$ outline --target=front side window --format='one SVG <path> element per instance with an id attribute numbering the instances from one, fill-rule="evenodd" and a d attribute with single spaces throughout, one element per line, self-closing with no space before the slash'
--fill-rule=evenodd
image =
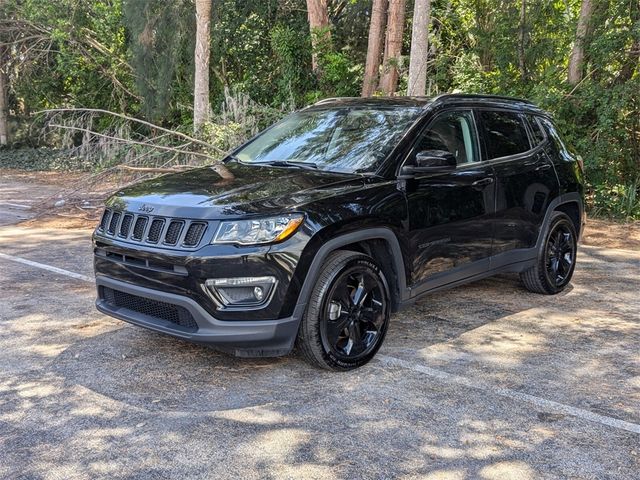
<path id="1" fill-rule="evenodd" d="M 523 118 L 519 114 L 511 112 L 495 111 L 481 111 L 480 115 L 487 151 L 488 159 L 500 158 L 525 152 L 531 149 Z"/>
<path id="2" fill-rule="evenodd" d="M 300 111 L 286 117 L 234 154 L 239 161 L 252 164 L 267 164 L 273 162 L 289 162 L 329 171 L 352 173 L 375 171 L 397 143 L 402 134 L 420 114 L 421 110 L 417 108 L 387 109 L 382 108 L 345 108 Z"/>
<path id="3" fill-rule="evenodd" d="M 477 153 L 473 116 L 470 111 L 463 111 L 461 112 L 447 112 L 439 115 L 419 137 L 415 150 L 415 154 L 422 151 L 429 150 L 442 150 L 453 154 L 456 157 L 457 165 L 479 161 L 479 157 Z"/>

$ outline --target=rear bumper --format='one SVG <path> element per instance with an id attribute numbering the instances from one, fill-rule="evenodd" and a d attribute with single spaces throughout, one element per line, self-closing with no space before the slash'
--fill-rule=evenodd
<path id="1" fill-rule="evenodd" d="M 98 293 L 96 304 L 97 309 L 106 314 L 136 325 L 193 342 L 215 346 L 220 349 L 239 356 L 249 357 L 285 355 L 292 350 L 300 321 L 292 317 L 274 320 L 220 320 L 213 317 L 193 299 L 175 294 L 143 287 L 104 276 L 99 274 L 96 278 Z M 135 309 L 110 302 L 105 294 L 105 288 L 140 298 L 141 301 L 152 301 L 167 305 L 180 307 L 188 312 L 197 326 L 187 329 L 168 320 L 147 314 Z"/>

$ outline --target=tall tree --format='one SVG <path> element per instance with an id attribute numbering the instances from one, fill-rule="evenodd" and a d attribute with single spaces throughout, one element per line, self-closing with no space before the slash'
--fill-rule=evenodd
<path id="1" fill-rule="evenodd" d="M 379 71 L 380 67 L 382 50 L 384 46 L 384 33 L 388 4 L 388 0 L 373 0 L 368 40 L 367 52 L 362 91 L 362 97 L 370 97 L 375 91 L 378 83 Z"/>
<path id="2" fill-rule="evenodd" d="M 521 0 L 520 11 L 518 51 L 518 60 L 521 79 L 524 83 L 527 80 L 528 76 L 526 61 L 527 26 L 527 19 L 526 15 L 527 11 L 527 5 L 526 0 Z"/>
<path id="3" fill-rule="evenodd" d="M 430 19 L 431 0 L 415 0 L 414 9 L 412 31 L 407 95 L 413 95 L 418 96 L 425 95 L 426 89 L 426 79 L 428 60 L 428 52 L 429 44 L 428 40 Z"/>
<path id="4" fill-rule="evenodd" d="M 194 115 L 193 119 L 195 131 L 201 129 L 204 123 L 209 120 L 210 103 L 209 102 L 209 71 L 210 49 L 210 34 L 211 8 L 212 0 L 195 0 L 196 12 L 196 34 L 195 57 L 194 104 Z"/>
<path id="5" fill-rule="evenodd" d="M 315 73 L 318 73 L 319 69 L 317 54 L 319 46 L 325 42 L 330 41 L 329 20 L 327 4 L 327 0 L 307 0 L 307 7 L 309 24 L 312 42 L 312 68 Z"/>
<path id="6" fill-rule="evenodd" d="M 405 18 L 405 0 L 390 0 L 388 13 L 383 64 L 383 72 L 380 84 L 380 89 L 386 95 L 393 95 L 397 87 L 399 75 L 399 70 L 398 70 L 402 46 L 402 42 Z"/>
<path id="7" fill-rule="evenodd" d="M 576 32 L 574 44 L 569 58 L 568 75 L 568 81 L 572 86 L 577 84 L 583 79 L 584 60 L 588 34 L 592 16 L 594 4 L 593 0 L 582 0 Z"/>
<path id="8" fill-rule="evenodd" d="M 8 141 L 8 119 L 7 96 L 7 86 L 8 88 L 7 76 L 5 71 L 7 64 L 5 54 L 5 47 L 0 47 L 0 145 L 7 145 Z"/>

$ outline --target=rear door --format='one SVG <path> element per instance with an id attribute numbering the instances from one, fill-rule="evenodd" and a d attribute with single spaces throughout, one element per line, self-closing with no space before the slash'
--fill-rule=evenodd
<path id="1" fill-rule="evenodd" d="M 417 293 L 481 273 L 488 268 L 491 251 L 495 180 L 491 167 L 481 160 L 477 130 L 472 109 L 461 109 L 444 111 L 436 115 L 419 135 L 406 161 L 407 166 L 413 164 L 417 153 L 426 150 L 445 150 L 455 155 L 458 163 L 455 171 L 443 173 L 424 173 L 407 181 L 405 186 L 408 204 L 412 279 L 413 291 Z"/>
<path id="2" fill-rule="evenodd" d="M 479 125 L 485 148 L 486 159 L 493 167 L 496 176 L 495 205 L 496 214 L 495 218 L 492 268 L 524 259 L 514 256 L 520 253 L 525 257 L 529 254 L 526 250 L 535 246 L 545 213 L 551 199 L 557 195 L 558 187 L 555 172 L 544 148 L 544 134 L 539 138 L 540 132 L 530 129 L 526 116 L 516 111 L 502 110 L 483 110 L 478 110 Z"/>

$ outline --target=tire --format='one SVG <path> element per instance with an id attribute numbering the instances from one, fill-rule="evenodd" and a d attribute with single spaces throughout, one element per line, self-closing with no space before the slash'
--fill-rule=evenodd
<path id="1" fill-rule="evenodd" d="M 536 264 L 519 275 L 525 287 L 531 292 L 550 295 L 556 294 L 564 290 L 571 280 L 576 265 L 577 237 L 575 227 L 572 221 L 566 214 L 557 211 L 552 213 L 550 221 L 544 235 L 544 239 L 539 248 Z"/>
<path id="2" fill-rule="evenodd" d="M 374 259 L 361 253 L 349 251 L 335 251 L 328 256 L 324 263 L 310 297 L 309 302 L 301 323 L 296 342 L 297 350 L 307 362 L 320 368 L 337 371 L 345 371 L 357 368 L 365 364 L 373 358 L 383 342 L 388 327 L 390 315 L 390 301 L 389 288 L 383 272 Z"/>

